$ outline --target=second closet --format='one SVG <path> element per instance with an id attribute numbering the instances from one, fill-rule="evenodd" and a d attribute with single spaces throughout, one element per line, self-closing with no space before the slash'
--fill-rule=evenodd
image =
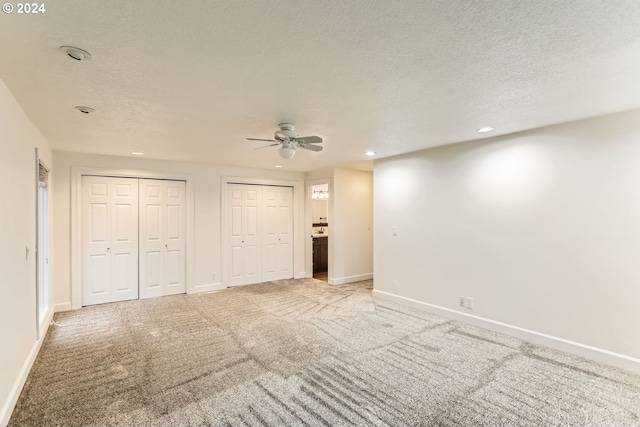
<path id="1" fill-rule="evenodd" d="M 240 184 L 227 184 L 226 219 L 227 247 L 225 248 L 228 268 L 225 281 L 228 285 L 242 285 L 284 279 L 293 278 L 293 187 Z"/>

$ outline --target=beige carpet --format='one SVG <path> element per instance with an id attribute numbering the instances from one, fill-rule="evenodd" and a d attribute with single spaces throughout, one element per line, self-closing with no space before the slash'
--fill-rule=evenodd
<path id="1" fill-rule="evenodd" d="M 240 287 L 203 295 L 183 295 L 103 305 L 57 314 L 30 374 L 11 419 L 10 426 L 80 425 L 85 426 L 163 426 L 186 425 L 273 426 L 293 425 L 306 426 L 372 425 L 379 426 L 497 425 L 640 425 L 640 377 L 629 373 L 464 324 L 390 304 L 373 304 L 370 281 L 336 288 L 311 278 Z"/>

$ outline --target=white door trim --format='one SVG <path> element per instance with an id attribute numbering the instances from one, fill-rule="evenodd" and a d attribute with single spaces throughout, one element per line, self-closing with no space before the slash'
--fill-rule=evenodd
<path id="1" fill-rule="evenodd" d="M 82 175 L 88 175 L 148 179 L 155 179 L 178 180 L 186 182 L 186 262 L 187 294 L 204 291 L 199 286 L 196 291 L 195 282 L 195 249 L 194 190 L 191 175 L 187 174 L 138 170 L 128 170 L 86 167 L 71 167 L 71 186 L 70 190 L 71 206 L 71 291 L 71 309 L 81 308 L 82 302 L 82 226 L 81 222 L 82 214 L 82 202 L 81 198 L 82 190 Z"/>
<path id="2" fill-rule="evenodd" d="M 226 250 L 230 243 L 226 231 L 229 226 L 229 221 L 227 213 L 228 203 L 228 184 L 241 184 L 274 186 L 293 187 L 293 258 L 293 266 L 294 278 L 301 278 L 308 277 L 307 271 L 298 271 L 300 267 L 305 268 L 305 261 L 306 255 L 304 252 L 296 251 L 296 247 L 305 247 L 304 237 L 305 231 L 300 219 L 304 217 L 304 211 L 305 207 L 304 198 L 304 183 L 296 180 L 252 178 L 233 176 L 221 176 L 221 218 L 222 222 L 221 227 L 220 251 L 221 257 L 221 272 L 222 286 L 228 287 L 229 255 Z"/>

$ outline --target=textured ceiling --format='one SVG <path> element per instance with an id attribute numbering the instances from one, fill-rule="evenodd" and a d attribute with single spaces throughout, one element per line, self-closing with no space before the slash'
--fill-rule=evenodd
<path id="1" fill-rule="evenodd" d="M 1 14 L 0 23 L 0 77 L 54 149 L 129 156 L 132 150 L 144 151 L 147 157 L 268 168 L 280 163 L 290 170 L 309 170 L 343 164 L 367 165 L 363 151 L 373 149 L 380 157 L 640 107 L 640 0 L 458 0 L 354 1 L 332 0 L 124 1 L 56 0 L 45 2 L 46 13 L 34 15 Z M 281 160 L 275 149 L 252 150 L 261 143 L 244 141 L 245 137 L 271 138 L 280 121 L 294 122 L 301 135 L 319 135 L 325 139 L 325 150 L 319 154 L 300 150 L 292 161 Z M 57 47 L 70 44 L 90 51 L 93 59 L 77 63 L 63 55 Z M 75 111 L 75 105 L 87 105 L 97 110 L 89 116 Z M 490 134 L 478 134 L 475 129 L 487 124 L 497 128 Z"/>

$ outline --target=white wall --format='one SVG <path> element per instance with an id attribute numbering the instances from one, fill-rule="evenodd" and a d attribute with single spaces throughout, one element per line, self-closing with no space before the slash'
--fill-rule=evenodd
<path id="1" fill-rule="evenodd" d="M 39 346 L 36 323 L 36 184 L 36 167 L 35 148 L 40 149 L 40 158 L 52 168 L 51 151 L 42 136 L 24 113 L 2 81 L 0 81 L 0 180 L 3 184 L 3 207 L 0 211 L 0 227 L 2 234 L 0 241 L 0 340 L 1 344 L 0 359 L 0 425 L 6 424 Z M 30 253 L 29 260 L 25 256 L 25 250 L 28 246 Z"/>
<path id="2" fill-rule="evenodd" d="M 330 260 L 329 283 L 334 284 L 342 284 L 371 278 L 373 274 L 373 178 L 372 172 L 338 168 L 334 168 L 333 173 L 333 192 L 330 196 L 330 219 L 329 256 Z"/>
<path id="3" fill-rule="evenodd" d="M 56 171 L 54 180 L 55 196 L 55 220 L 54 225 L 56 237 L 54 250 L 57 255 L 54 279 L 54 301 L 59 309 L 68 309 L 71 305 L 70 212 L 70 184 L 72 167 L 82 167 L 106 169 L 117 169 L 136 175 L 152 172 L 174 174 L 179 177 L 187 176 L 194 188 L 195 220 L 195 253 L 186 260 L 188 264 L 195 262 L 194 283 L 187 285 L 193 287 L 220 283 L 222 275 L 221 254 L 221 181 L 223 177 L 232 176 L 240 178 L 286 180 L 301 186 L 300 194 L 294 195 L 299 201 L 298 217 L 299 227 L 294 231 L 299 237 L 294 243 L 294 271 L 297 278 L 307 275 L 305 270 L 304 215 L 304 174 L 295 172 L 229 167 L 202 164 L 154 160 L 141 158 L 94 155 L 55 151 L 54 156 Z"/>
<path id="4" fill-rule="evenodd" d="M 377 296 L 397 295 L 416 303 L 468 314 L 572 342 L 591 350 L 616 353 L 607 362 L 637 369 L 640 356 L 640 179 L 640 110 L 611 116 L 534 130 L 509 136 L 443 147 L 376 161 L 374 166 L 375 198 L 375 292 Z M 472 311 L 458 307 L 459 295 L 475 299 Z M 394 225 L 398 230 L 398 237 L 391 236 Z"/>

